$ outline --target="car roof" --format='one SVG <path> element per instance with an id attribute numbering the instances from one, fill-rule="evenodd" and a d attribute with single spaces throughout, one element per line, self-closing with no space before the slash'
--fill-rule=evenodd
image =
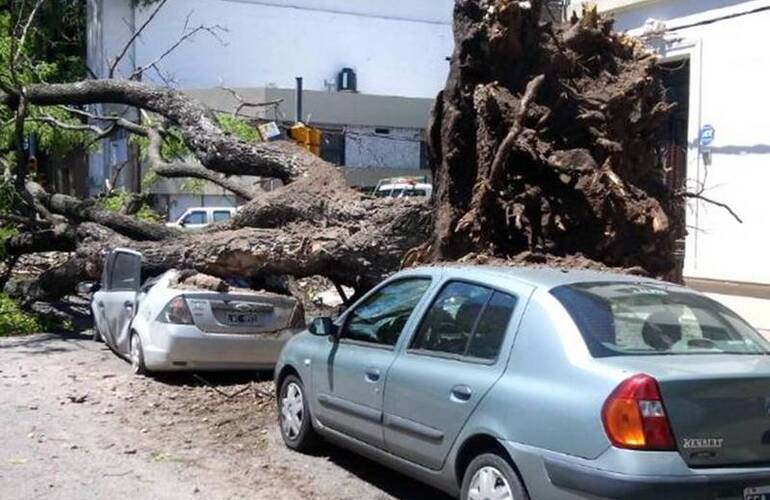
<path id="1" fill-rule="evenodd" d="M 416 189 L 432 189 L 432 185 L 425 183 L 395 183 L 391 184 L 384 184 L 379 187 L 378 190 L 386 190 L 398 188 L 406 188 L 410 187 Z"/>
<path id="2" fill-rule="evenodd" d="M 208 210 L 209 211 L 229 211 L 236 210 L 237 207 L 220 206 L 216 207 L 208 206 L 201 206 L 197 207 L 190 207 L 185 211 L 198 211 L 196 210 L 204 211 Z"/>
<path id="3" fill-rule="evenodd" d="M 481 265 L 438 265 L 412 269 L 403 273 L 429 273 L 433 275 L 441 274 L 448 277 L 474 279 L 482 281 L 487 280 L 496 282 L 510 280 L 514 282 L 548 290 L 564 285 L 589 282 L 624 282 L 664 284 L 668 286 L 679 286 L 672 283 L 665 283 L 654 279 L 633 275 L 601 271 L 544 267 L 536 267 L 520 266 L 513 267 Z"/>

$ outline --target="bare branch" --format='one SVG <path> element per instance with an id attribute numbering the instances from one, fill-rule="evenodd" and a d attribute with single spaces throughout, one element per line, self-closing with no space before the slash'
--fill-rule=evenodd
<path id="1" fill-rule="evenodd" d="M 30 29 L 34 21 L 38 11 L 44 0 L 38 0 L 31 11 L 27 19 L 17 40 L 16 37 L 16 33 L 14 32 L 11 40 L 12 44 L 12 47 L 10 63 L 10 70 L 13 81 L 18 85 L 18 81 L 16 73 L 16 67 L 23 50 Z M 21 20 L 21 16 L 17 21 L 17 30 Z"/>
<path id="2" fill-rule="evenodd" d="M 137 38 L 138 38 L 154 19 L 167 2 L 169 0 L 161 0 L 150 15 L 138 30 L 136 30 L 126 43 L 117 57 L 114 58 L 109 67 L 108 72 L 108 77 L 113 78 L 118 65 L 125 56 L 130 48 L 135 42 Z"/>
<path id="3" fill-rule="evenodd" d="M 686 198 L 693 199 L 697 199 L 709 204 L 725 209 L 738 223 L 743 223 L 742 219 L 729 205 L 704 196 L 701 192 L 684 192 L 679 194 Z"/>
<path id="4" fill-rule="evenodd" d="M 201 25 L 189 30 L 189 22 L 192 11 L 187 15 L 181 37 L 150 63 L 137 67 L 129 77 L 132 80 L 137 79 L 146 71 L 151 68 L 155 69 L 158 73 L 162 75 L 157 65 L 162 61 L 182 44 L 200 32 L 207 32 L 222 44 L 224 44 L 218 33 L 219 31 L 224 32 L 228 31 L 225 27 L 218 25 L 209 26 Z"/>
<path id="5" fill-rule="evenodd" d="M 45 123 L 47 124 L 63 130 L 86 132 L 94 133 L 100 136 L 106 136 L 112 131 L 113 127 L 107 129 L 103 129 L 95 125 L 89 124 L 76 124 L 63 122 L 48 114 L 42 116 L 29 118 L 26 120 L 29 122 Z"/>
<path id="6" fill-rule="evenodd" d="M 241 113 L 244 108 L 255 108 L 277 106 L 281 104 L 285 99 L 278 99 L 270 101 L 260 102 L 256 102 L 246 101 L 236 90 L 224 86 L 220 86 L 221 89 L 229 93 L 240 103 L 232 113 L 233 118 L 241 116 L 248 117 L 248 115 L 242 115 Z"/>

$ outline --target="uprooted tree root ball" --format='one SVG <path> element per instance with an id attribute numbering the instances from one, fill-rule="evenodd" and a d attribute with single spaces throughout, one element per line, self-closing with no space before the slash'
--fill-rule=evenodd
<path id="1" fill-rule="evenodd" d="M 190 269 L 221 278 L 251 279 L 256 286 L 290 277 L 324 276 L 339 286 L 354 287 L 358 296 L 404 264 L 445 262 L 548 263 L 568 267 L 620 268 L 678 280 L 675 243 L 684 236 L 683 194 L 666 184 L 656 149 L 656 131 L 674 106 L 665 102 L 655 58 L 634 39 L 612 32 L 611 22 L 592 10 L 562 27 L 540 21 L 540 1 L 458 0 L 455 6 L 456 47 L 446 87 L 438 96 L 428 133 L 436 196 L 433 205 L 415 200 L 374 199 L 348 188 L 339 169 L 289 142 L 246 143 L 225 132 L 212 112 L 181 92 L 134 81 L 95 80 L 58 84 L 39 83 L 0 92 L 0 103 L 15 111 L 22 133 L 25 114 L 31 107 L 65 107 L 109 102 L 133 107 L 162 117 L 162 126 L 150 120 L 138 125 L 119 118 L 100 117 L 115 127 L 149 139 L 149 163 L 161 175 L 202 177 L 251 199 L 233 221 L 193 234 L 105 210 L 94 202 L 46 192 L 34 182 L 15 182 L 22 202 L 9 217 L 21 233 L 5 241 L 6 255 L 12 262 L 18 255 L 53 250 L 72 252 L 69 261 L 14 289 L 32 300 L 69 294 L 79 280 L 99 279 L 104 251 L 121 245 L 144 253 L 147 271 L 157 274 L 171 268 Z M 166 127 L 174 127 L 198 162 L 166 161 L 161 150 Z M 284 187 L 259 196 L 235 180 L 241 173 L 283 180 Z"/>
<path id="2" fill-rule="evenodd" d="M 657 155 L 656 133 L 675 105 L 666 103 L 654 55 L 634 39 L 612 32 L 612 22 L 591 9 L 562 27 L 540 22 L 540 1 L 480 1 L 458 1 L 455 10 L 455 50 L 446 87 L 436 102 L 429 133 L 437 191 L 434 237 L 415 260 L 458 259 L 469 253 L 508 257 L 515 262 L 550 262 L 583 265 L 592 260 L 614 267 L 641 268 L 653 275 L 676 279 L 675 241 L 684 237 L 682 197 L 664 184 L 665 171 Z"/>

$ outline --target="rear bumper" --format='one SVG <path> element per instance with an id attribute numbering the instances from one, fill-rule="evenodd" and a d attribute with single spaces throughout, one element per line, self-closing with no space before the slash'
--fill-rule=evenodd
<path id="1" fill-rule="evenodd" d="M 279 334 L 208 334 L 191 325 L 170 325 L 154 322 L 148 335 L 149 339 L 143 342 L 145 363 L 148 369 L 156 371 L 207 370 L 267 370 L 273 368 L 286 341 L 293 336 L 294 332 L 286 331 Z"/>
<path id="2" fill-rule="evenodd" d="M 680 500 L 743 499 L 743 489 L 754 486 L 770 486 L 770 468 L 743 470 L 738 471 L 709 469 L 702 472 L 692 469 L 692 474 L 678 476 L 656 475 L 635 475 L 613 472 L 546 457 L 544 461 L 546 472 L 553 486 L 592 497 L 607 498 L 620 498 L 627 500 L 673 499 Z"/>

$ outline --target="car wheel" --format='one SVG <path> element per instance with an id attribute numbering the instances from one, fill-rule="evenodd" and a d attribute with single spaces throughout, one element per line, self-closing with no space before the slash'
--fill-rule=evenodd
<path id="1" fill-rule="evenodd" d="M 472 461 L 467 468 L 463 479 L 461 500 L 505 499 L 510 500 L 529 500 L 529 497 L 517 474 L 507 460 L 494 453 L 487 453 L 479 456 Z"/>
<path id="2" fill-rule="evenodd" d="M 318 444 L 318 436 L 313 427 L 308 403 L 302 382 L 296 375 L 288 375 L 282 382 L 279 393 L 279 423 L 281 435 L 285 443 L 288 447 L 297 451 L 308 451 Z"/>
<path id="3" fill-rule="evenodd" d="M 133 373 L 137 375 L 145 375 L 149 373 L 145 365 L 142 342 L 138 334 L 134 333 L 131 337 L 130 342 L 130 360 Z"/>

